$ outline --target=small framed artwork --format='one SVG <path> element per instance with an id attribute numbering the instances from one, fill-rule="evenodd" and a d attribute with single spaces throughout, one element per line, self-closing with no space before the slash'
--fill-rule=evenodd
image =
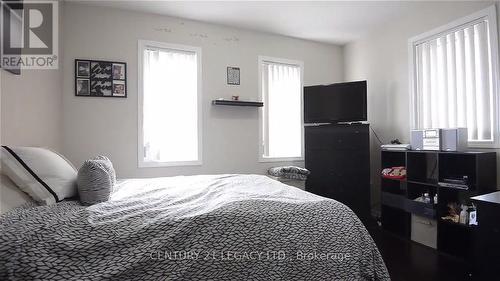
<path id="1" fill-rule="evenodd" d="M 88 78 L 90 75 L 90 61 L 78 61 L 76 65 L 76 69 L 77 77 L 84 77 Z"/>
<path id="2" fill-rule="evenodd" d="M 91 96 L 112 96 L 112 63 L 103 61 L 91 61 L 91 72 L 90 76 L 91 82 L 90 84 L 91 88 Z"/>
<path id="3" fill-rule="evenodd" d="M 118 79 L 121 80 L 125 80 L 125 64 L 119 63 L 113 63 L 112 68 L 113 78 L 114 80 Z"/>
<path id="4" fill-rule="evenodd" d="M 126 88 L 125 81 L 121 80 L 113 80 L 113 96 L 120 97 L 124 97 L 126 94 Z"/>
<path id="5" fill-rule="evenodd" d="M 89 96 L 90 94 L 90 80 L 88 79 L 77 78 L 76 81 L 76 95 L 79 96 Z"/>
<path id="6" fill-rule="evenodd" d="M 105 97 L 116 97 L 125 98 L 127 97 L 126 76 L 126 63 L 122 62 L 117 62 L 97 60 L 87 60 L 75 59 L 75 96 L 82 96 Z"/>
<path id="7" fill-rule="evenodd" d="M 230 85 L 240 85 L 240 68 L 238 67 L 227 67 L 227 84 Z"/>

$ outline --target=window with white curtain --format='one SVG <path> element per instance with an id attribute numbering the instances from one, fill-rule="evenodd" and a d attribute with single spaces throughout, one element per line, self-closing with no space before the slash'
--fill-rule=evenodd
<path id="1" fill-rule="evenodd" d="M 302 77 L 302 62 L 289 60 L 265 57 L 259 57 L 259 67 L 261 94 L 264 104 L 261 116 L 261 140 L 260 161 L 268 161 L 303 160 L 303 121 L 302 90 L 303 86 Z"/>
<path id="2" fill-rule="evenodd" d="M 497 147 L 498 141 L 497 79 L 497 61 L 498 57 L 497 42 L 496 13 L 494 6 L 464 18 L 438 29 L 410 39 L 412 54 L 413 98 L 412 96 L 413 128 L 449 128 L 466 127 L 468 131 L 469 146 L 488 147 Z"/>
<path id="3" fill-rule="evenodd" d="M 201 146 L 200 97 L 201 49 L 194 47 L 183 46 L 140 40 L 139 45 L 139 60 L 140 64 L 139 85 L 139 166 L 151 166 L 194 165 L 201 164 Z"/>

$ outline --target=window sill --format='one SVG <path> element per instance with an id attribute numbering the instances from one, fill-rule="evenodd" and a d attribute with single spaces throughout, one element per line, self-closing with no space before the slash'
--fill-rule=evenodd
<path id="1" fill-rule="evenodd" d="M 140 168 L 151 168 L 168 167 L 189 166 L 200 166 L 202 165 L 202 161 L 187 161 L 167 162 L 158 162 L 150 161 L 146 162 L 142 161 L 139 161 L 138 166 Z"/>
<path id="2" fill-rule="evenodd" d="M 260 157 L 259 160 L 259 162 L 263 163 L 272 162 L 283 162 L 300 161 L 304 161 L 304 157 L 282 157 L 276 158 Z"/>

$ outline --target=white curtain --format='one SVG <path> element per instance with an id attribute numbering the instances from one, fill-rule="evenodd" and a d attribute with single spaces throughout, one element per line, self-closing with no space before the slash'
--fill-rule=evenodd
<path id="1" fill-rule="evenodd" d="M 197 78 L 197 57 L 195 52 L 188 52 L 164 49 L 145 49 L 144 54 L 144 66 L 143 113 L 144 161 L 167 162 L 194 161 L 198 160 L 198 125 Z"/>
<path id="2" fill-rule="evenodd" d="M 264 157 L 276 158 L 281 157 L 302 157 L 302 125 L 301 114 L 302 110 L 301 95 L 301 68 L 297 65 L 293 65 L 269 62 L 264 62 L 262 66 L 262 88 L 264 100 L 264 147 Z"/>
<path id="3" fill-rule="evenodd" d="M 493 103 L 491 61 L 488 33 L 488 23 L 484 21 L 465 27 L 442 36 L 421 43 L 416 46 L 417 102 L 418 107 L 417 116 L 420 128 L 442 128 L 467 127 L 470 141 L 484 141 L 493 140 Z"/>

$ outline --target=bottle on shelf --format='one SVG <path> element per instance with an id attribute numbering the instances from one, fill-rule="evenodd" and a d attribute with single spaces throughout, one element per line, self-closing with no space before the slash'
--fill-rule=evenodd
<path id="1" fill-rule="evenodd" d="M 431 199 L 429 195 L 430 194 L 426 192 L 425 194 L 424 192 L 423 199 L 424 203 L 430 204 L 431 203 Z"/>
<path id="2" fill-rule="evenodd" d="M 463 204 L 461 206 L 462 211 L 460 213 L 459 220 L 460 224 L 462 224 L 467 225 L 468 223 L 469 215 L 467 211 L 467 207 Z"/>
<path id="3" fill-rule="evenodd" d="M 469 207 L 469 225 L 478 225 L 477 220 L 477 210 L 474 204 L 472 202 L 472 206 Z"/>

